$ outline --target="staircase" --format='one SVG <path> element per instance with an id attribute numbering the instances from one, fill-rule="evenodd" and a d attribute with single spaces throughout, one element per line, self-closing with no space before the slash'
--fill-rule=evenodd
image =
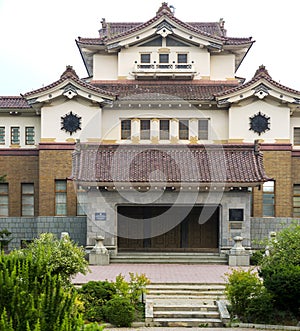
<path id="1" fill-rule="evenodd" d="M 150 284 L 147 288 L 148 292 L 146 296 L 146 326 L 177 327 L 220 327 L 224 326 L 224 320 L 221 315 L 224 315 L 224 306 L 226 312 L 226 305 L 220 306 L 220 302 L 224 302 L 225 296 L 224 294 L 225 284 L 173 284 L 167 284 Z"/>
<path id="2" fill-rule="evenodd" d="M 228 265 L 227 256 L 219 253 L 181 253 L 176 253 L 172 252 L 168 253 L 164 252 L 135 252 L 125 253 L 121 252 L 116 255 L 110 255 L 110 263 L 114 263 L 139 264 L 157 264 L 155 263 L 167 264 L 171 263 L 176 264 L 217 264 Z"/>

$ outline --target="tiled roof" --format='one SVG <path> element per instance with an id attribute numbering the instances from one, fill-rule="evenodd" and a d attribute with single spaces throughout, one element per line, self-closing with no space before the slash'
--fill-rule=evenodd
<path id="1" fill-rule="evenodd" d="M 119 183 L 145 183 L 152 182 L 172 184 L 181 183 L 207 184 L 211 183 L 220 184 L 234 184 L 239 183 L 245 186 L 263 182 L 269 180 L 264 171 L 262 154 L 255 152 L 253 145 L 225 145 L 221 146 L 211 145 L 206 146 L 202 145 L 112 145 L 90 144 L 77 144 L 76 149 L 73 153 L 73 170 L 72 179 L 84 182 Z"/>
<path id="2" fill-rule="evenodd" d="M 264 79 L 274 86 L 284 91 L 300 95 L 300 91 L 295 90 L 285 86 L 273 80 L 266 69 L 264 65 L 262 65 L 256 70 L 255 74 L 252 79 L 247 82 L 246 83 L 233 88 L 234 89 L 228 89 L 223 91 L 216 94 L 217 97 L 226 96 L 226 95 L 234 93 L 249 87 L 261 79 Z"/>
<path id="3" fill-rule="evenodd" d="M 26 100 L 21 96 L 0 96 L 0 109 L 29 109 L 31 108 L 28 104 Z"/>
<path id="4" fill-rule="evenodd" d="M 72 66 L 67 66 L 65 72 L 61 75 L 60 79 L 52 83 L 51 84 L 36 90 L 28 92 L 23 96 L 26 97 L 26 98 L 38 93 L 46 91 L 59 85 L 68 79 L 72 79 L 74 81 L 80 86 L 84 88 L 86 88 L 95 92 L 98 93 L 112 97 L 116 96 L 114 93 L 107 90 L 102 90 L 80 79 L 79 78 Z"/>
<path id="5" fill-rule="evenodd" d="M 99 31 L 99 38 L 79 38 L 77 43 L 88 45 L 103 45 L 112 41 L 115 39 L 135 33 L 149 26 L 158 21 L 161 17 L 165 16 L 178 25 L 188 30 L 201 36 L 206 36 L 217 40 L 226 45 L 242 45 L 252 43 L 252 38 L 234 38 L 226 36 L 226 31 L 224 28 L 224 22 L 222 19 L 218 22 L 184 22 L 175 17 L 167 3 L 163 3 L 153 18 L 145 22 L 106 22 L 104 18 L 102 22 L 102 27 Z"/>
<path id="6" fill-rule="evenodd" d="M 138 81 L 130 81 L 92 81 L 91 84 L 100 89 L 110 91 L 117 94 L 119 100 L 172 100 L 177 99 L 201 101 L 209 101 L 214 100 L 214 94 L 220 93 L 237 86 L 238 82 L 236 81 L 217 81 L 213 82 L 209 81 Z"/>

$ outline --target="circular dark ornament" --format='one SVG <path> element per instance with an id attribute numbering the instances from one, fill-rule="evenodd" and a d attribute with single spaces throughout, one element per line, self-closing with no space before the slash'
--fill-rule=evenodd
<path id="1" fill-rule="evenodd" d="M 61 130 L 65 130 L 67 132 L 71 135 L 78 130 L 81 130 L 81 117 L 80 117 L 77 115 L 72 113 L 72 111 L 62 117 L 61 118 L 61 126 L 62 124 Z"/>
<path id="2" fill-rule="evenodd" d="M 266 131 L 270 130 L 270 117 L 269 117 L 265 115 L 260 112 L 256 114 L 249 118 L 250 120 L 250 129 L 248 130 L 252 130 L 260 135 Z"/>

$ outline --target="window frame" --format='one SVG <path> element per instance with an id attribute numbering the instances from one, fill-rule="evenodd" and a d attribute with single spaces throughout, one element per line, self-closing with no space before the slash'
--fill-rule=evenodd
<path id="1" fill-rule="evenodd" d="M 293 187 L 293 217 L 300 217 L 300 189 L 300 184 L 294 184 Z M 295 203 L 297 199 L 298 201 L 296 202 L 299 202 L 299 206 L 296 206 Z M 295 188 L 298 188 L 297 193 L 295 189 Z M 299 211 L 295 212 L 295 210 L 299 210 Z"/>
<path id="2" fill-rule="evenodd" d="M 203 118 L 198 120 L 198 140 L 208 140 L 209 136 L 209 119 L 207 119 Z M 201 123 L 206 123 L 206 127 L 205 129 L 201 128 Z"/>
<path id="3" fill-rule="evenodd" d="M 67 180 L 63 179 L 55 179 L 55 216 L 67 216 Z M 64 184 L 62 190 L 59 186 L 59 184 L 63 184 L 62 183 Z M 65 210 L 62 212 L 58 211 L 61 207 L 65 207 L 61 209 Z M 63 202 L 59 201 L 62 200 Z"/>
<path id="4" fill-rule="evenodd" d="M 189 120 L 187 119 L 180 119 L 178 125 L 179 135 L 178 133 L 179 140 L 189 140 Z M 183 125 L 186 128 L 182 128 Z"/>
<path id="5" fill-rule="evenodd" d="M 177 53 L 177 63 L 180 64 L 187 64 L 188 62 L 188 54 L 186 53 Z M 184 57 L 184 61 L 183 62 L 181 57 Z"/>
<path id="6" fill-rule="evenodd" d="M 35 200 L 34 202 L 35 196 L 34 183 L 21 183 L 21 216 L 24 217 L 34 217 L 35 211 L 34 213 Z M 26 203 L 23 201 L 27 198 L 31 198 L 30 201 L 32 198 L 32 202 L 30 203 Z M 29 187 L 33 189 L 29 191 L 24 190 L 25 187 Z M 27 213 L 26 211 L 26 207 L 30 207 L 30 212 Z"/>
<path id="7" fill-rule="evenodd" d="M 159 122 L 159 139 L 162 140 L 169 140 L 170 138 L 170 120 L 168 119 L 160 119 Z M 167 128 L 168 129 L 162 128 L 162 124 L 164 123 L 168 123 Z"/>
<path id="8" fill-rule="evenodd" d="M 35 145 L 35 127 L 33 126 L 26 126 L 25 129 L 25 145 Z M 32 132 L 30 132 L 30 129 L 32 129 Z"/>
<path id="9" fill-rule="evenodd" d="M 151 53 L 141 53 L 140 56 L 140 63 L 143 64 L 150 64 L 151 62 Z"/>
<path id="10" fill-rule="evenodd" d="M 121 121 L 121 140 L 131 140 L 132 128 L 132 126 L 131 119 L 124 119 L 122 120 Z M 126 128 L 126 124 L 127 124 L 129 128 Z M 125 125 L 125 129 L 124 127 Z"/>
<path id="11" fill-rule="evenodd" d="M 262 207 L 263 217 L 275 217 L 275 181 L 269 181 L 264 183 L 262 188 L 263 190 L 262 203 Z M 273 183 L 273 185 L 268 185 L 267 187 L 267 184 L 270 184 Z M 273 203 L 265 203 L 268 202 L 270 201 Z M 271 210 L 270 208 L 271 206 Z"/>
<path id="12" fill-rule="evenodd" d="M 9 184 L 7 183 L 0 183 L 0 217 L 9 217 Z M 2 197 L 6 197 L 7 198 L 5 203 L 3 203 L 2 198 Z M 2 212 L 5 208 L 6 212 L 4 213 Z M 5 188 L 4 190 L 1 188 Z M 6 209 L 5 207 L 6 205 Z"/>
<path id="13" fill-rule="evenodd" d="M 10 135 L 11 133 L 10 139 L 11 145 L 20 145 L 20 127 L 18 126 L 12 126 L 10 129 Z M 14 139 L 17 134 L 17 138 L 16 140 Z"/>
<path id="14" fill-rule="evenodd" d="M 0 145 L 5 145 L 5 141 L 6 139 L 5 140 L 6 136 L 5 138 L 6 132 L 6 127 L 4 126 L 0 126 Z"/>
<path id="15" fill-rule="evenodd" d="M 300 127 L 294 127 L 293 130 L 293 141 L 294 145 L 300 146 Z M 296 133 L 297 131 L 297 135 Z"/>
<path id="16" fill-rule="evenodd" d="M 151 130 L 151 120 L 149 119 L 140 119 L 140 140 L 150 140 Z"/>

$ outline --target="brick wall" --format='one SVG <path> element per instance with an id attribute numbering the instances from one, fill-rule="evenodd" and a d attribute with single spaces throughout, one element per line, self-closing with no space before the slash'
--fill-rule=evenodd
<path id="1" fill-rule="evenodd" d="M 9 185 L 9 216 L 16 217 L 21 216 L 21 183 L 34 183 L 35 192 L 38 192 L 39 187 L 38 176 L 38 155 L 26 155 L 26 153 L 21 154 L 17 151 L 15 156 L 11 155 L 0 155 L 0 175 L 6 175 L 6 181 Z M 37 216 L 38 210 L 38 196 L 39 195 L 35 194 L 35 213 Z"/>
<path id="2" fill-rule="evenodd" d="M 72 153 L 74 145 L 66 146 L 66 149 L 57 149 L 62 147 L 56 144 L 55 146 L 47 147 L 47 149 L 41 149 L 39 153 L 39 176 L 40 180 L 39 193 L 39 216 L 55 216 L 55 179 L 62 180 L 67 179 L 72 174 Z M 67 214 L 70 216 L 76 216 L 76 195 L 72 181 L 67 181 L 67 207 L 68 205 Z"/>
<path id="3" fill-rule="evenodd" d="M 278 145 L 278 148 L 275 144 L 272 146 L 268 146 L 269 148 L 263 151 L 264 160 L 264 164 L 267 175 L 275 180 L 275 217 L 292 217 L 292 184 L 293 180 L 292 167 L 292 155 L 290 146 L 283 147 Z M 253 194 L 253 217 L 262 217 L 262 197 L 263 193 L 262 189 L 255 188 Z"/>

